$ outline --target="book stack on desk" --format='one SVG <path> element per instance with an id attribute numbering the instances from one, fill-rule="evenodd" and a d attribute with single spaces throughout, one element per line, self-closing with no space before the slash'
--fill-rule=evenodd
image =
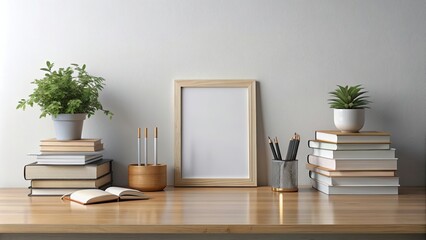
<path id="1" fill-rule="evenodd" d="M 102 152 L 103 148 L 103 144 L 100 139 L 91 139 L 69 140 L 67 141 L 51 139 L 45 140 L 40 140 L 40 153 L 32 155 L 36 155 L 37 164 L 60 165 L 82 165 L 97 161 L 103 158 Z"/>
<path id="2" fill-rule="evenodd" d="M 373 132 L 345 133 L 338 131 L 320 130 L 315 132 L 315 139 L 308 141 L 308 146 L 314 151 L 306 157 L 308 162 L 306 166 L 309 171 L 309 175 L 313 187 L 327 194 L 398 194 L 399 179 L 396 175 L 397 165 L 397 159 L 395 156 L 395 149 L 390 147 L 390 134 L 386 132 Z"/>
<path id="3" fill-rule="evenodd" d="M 112 184 L 112 160 L 104 160 L 102 155 L 103 145 L 100 139 L 87 139 L 64 141 L 60 141 L 53 139 L 40 140 L 40 153 L 32 154 L 36 158 L 36 162 L 29 164 L 24 167 L 24 178 L 31 181 L 30 189 L 31 189 L 30 196 L 51 195 L 62 195 L 76 190 L 90 188 L 104 188 Z"/>

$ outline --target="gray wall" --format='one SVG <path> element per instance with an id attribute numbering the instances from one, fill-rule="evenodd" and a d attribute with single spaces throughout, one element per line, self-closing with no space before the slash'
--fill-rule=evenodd
<path id="1" fill-rule="evenodd" d="M 313 139 L 315 129 L 333 129 L 332 111 L 327 104 L 327 92 L 335 88 L 336 84 L 363 84 L 369 91 L 373 103 L 368 111 L 364 130 L 384 130 L 392 133 L 392 144 L 397 150 L 399 172 L 401 185 L 425 185 L 426 129 L 426 7 L 426 1 L 307 1 L 221 0 L 149 1 L 76 0 L 70 1 L 38 0 L 0 0 L 0 163 L 0 187 L 26 187 L 29 183 L 23 179 L 23 166 L 32 161 L 26 154 L 38 151 L 38 140 L 55 136 L 50 118 L 39 119 L 39 108 L 28 109 L 24 112 L 15 110 L 18 100 L 27 97 L 34 87 L 29 82 L 42 76 L 40 69 L 48 59 L 64 67 L 71 63 L 86 63 L 91 74 L 105 77 L 107 85 L 101 96 L 104 106 L 116 113 L 112 121 L 99 113 L 85 122 L 84 137 L 101 137 L 105 144 L 105 156 L 115 159 L 114 178 L 117 185 L 127 185 L 127 165 L 136 161 L 136 127 L 160 128 L 160 161 L 169 165 L 169 184 L 173 184 L 173 79 L 255 79 L 259 81 L 258 106 L 258 140 L 259 184 L 267 185 L 271 156 L 265 141 L 267 136 L 277 136 L 285 142 L 295 131 L 301 134 L 302 140 L 299 153 L 299 184 L 308 184 L 309 180 L 304 165 L 304 160 L 309 151 L 306 140 Z"/>

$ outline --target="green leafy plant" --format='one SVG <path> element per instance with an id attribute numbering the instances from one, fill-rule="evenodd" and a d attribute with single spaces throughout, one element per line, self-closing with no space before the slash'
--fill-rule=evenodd
<path id="1" fill-rule="evenodd" d="M 96 110 L 101 110 L 112 119 L 113 114 L 111 111 L 103 109 L 102 104 L 98 101 L 99 94 L 105 85 L 104 78 L 89 75 L 86 69 L 86 65 L 80 66 L 77 64 L 71 64 L 71 66 L 66 68 L 60 68 L 57 70 L 53 70 L 54 63 L 46 61 L 47 68 L 41 68 L 45 73 L 44 78 L 36 80 L 30 83 L 37 85 L 32 94 L 30 94 L 28 99 L 21 99 L 16 108 L 25 110 L 27 105 L 33 107 L 34 103 L 40 106 L 42 112 L 40 118 L 51 115 L 56 117 L 59 114 L 65 114 L 86 113 L 88 117 L 95 114 Z"/>
<path id="2" fill-rule="evenodd" d="M 363 95 L 367 93 L 367 91 L 363 91 L 364 88 L 360 86 L 362 85 L 348 86 L 346 85 L 345 87 L 338 85 L 337 84 L 338 88 L 333 91 L 328 93 L 333 97 L 328 100 L 331 108 L 340 109 L 358 109 L 369 108 L 367 104 L 372 103 L 368 100 L 368 96 Z"/>

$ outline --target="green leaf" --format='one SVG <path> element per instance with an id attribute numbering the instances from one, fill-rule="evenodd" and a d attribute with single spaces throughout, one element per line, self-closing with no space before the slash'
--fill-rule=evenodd
<path id="1" fill-rule="evenodd" d="M 332 98 L 328 100 L 331 108 L 343 109 L 360 108 L 368 108 L 368 104 L 372 102 L 367 100 L 368 96 L 363 95 L 368 91 L 363 91 L 363 87 L 360 85 L 350 86 L 346 85 L 346 86 L 337 85 L 337 88 L 333 91 L 328 93 Z"/>

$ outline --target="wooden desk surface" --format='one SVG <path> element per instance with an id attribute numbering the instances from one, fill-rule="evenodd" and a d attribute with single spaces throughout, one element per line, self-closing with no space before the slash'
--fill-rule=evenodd
<path id="1" fill-rule="evenodd" d="M 87 206 L 61 200 L 57 197 L 27 197 L 28 189 L 0 189 L 0 233 L 306 233 L 426 233 L 426 205 L 425 188 L 400 188 L 400 195 L 354 195 L 328 196 L 307 187 L 296 193 L 280 193 L 272 192 L 269 187 L 247 188 L 178 188 L 168 187 L 166 191 L 147 193 L 152 199 L 146 200 L 106 203 Z"/>

